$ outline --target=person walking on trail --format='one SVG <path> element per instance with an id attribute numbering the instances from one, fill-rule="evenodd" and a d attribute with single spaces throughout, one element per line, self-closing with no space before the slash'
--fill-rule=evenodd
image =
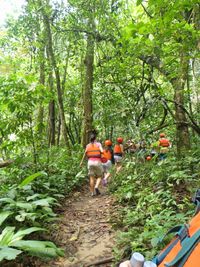
<path id="1" fill-rule="evenodd" d="M 168 139 L 167 139 L 165 134 L 163 133 L 160 134 L 159 145 L 160 150 L 159 153 L 159 160 L 163 160 L 166 159 L 168 151 L 169 151 L 170 143 Z"/>
<path id="2" fill-rule="evenodd" d="M 122 137 L 118 137 L 117 140 L 117 144 L 115 144 L 114 149 L 114 156 L 116 169 L 116 173 L 117 173 L 121 170 L 122 166 L 122 160 L 124 153 L 123 143 L 123 139 Z"/>
<path id="3" fill-rule="evenodd" d="M 111 175 L 110 171 L 112 167 L 112 163 L 113 164 L 115 163 L 114 159 L 114 155 L 112 147 L 112 141 L 110 140 L 106 140 L 104 144 L 105 144 L 105 147 L 103 151 L 102 158 L 103 166 L 104 176 L 103 180 L 103 184 L 105 187 L 108 181 L 108 179 Z"/>
<path id="4" fill-rule="evenodd" d="M 88 173 L 90 181 L 90 188 L 91 196 L 100 195 L 100 192 L 98 188 L 101 182 L 101 181 L 103 174 L 103 168 L 101 160 L 101 154 L 103 153 L 103 149 L 101 143 L 97 142 L 96 139 L 96 135 L 93 133 L 92 133 L 90 138 L 90 142 L 86 147 L 84 154 L 81 161 L 80 166 L 82 166 L 83 162 L 83 161 L 87 155 L 88 161 Z M 95 184 L 95 180 L 96 178 L 96 182 Z"/>

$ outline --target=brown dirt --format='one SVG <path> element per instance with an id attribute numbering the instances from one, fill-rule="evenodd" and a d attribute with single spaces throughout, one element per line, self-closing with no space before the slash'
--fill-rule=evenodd
<path id="1" fill-rule="evenodd" d="M 99 196 L 91 197 L 87 187 L 80 192 L 76 192 L 70 199 L 67 199 L 63 205 L 63 209 L 60 222 L 57 226 L 58 229 L 53 231 L 54 238 L 57 244 L 64 249 L 66 257 L 60 258 L 52 262 L 48 262 L 47 264 L 37 265 L 43 267 L 56 267 L 60 266 L 65 267 L 82 267 L 93 266 L 92 263 L 111 258 L 112 256 L 112 250 L 114 243 L 114 232 L 109 221 L 112 214 L 116 208 L 114 204 L 114 198 L 107 193 L 105 188 L 101 189 L 102 194 Z M 112 266 L 111 260 L 111 262 L 97 265 L 101 267 L 108 267 Z"/>

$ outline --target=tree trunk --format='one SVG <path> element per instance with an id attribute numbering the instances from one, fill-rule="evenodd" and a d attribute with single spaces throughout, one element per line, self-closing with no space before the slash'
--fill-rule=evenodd
<path id="1" fill-rule="evenodd" d="M 69 147 L 69 142 L 68 138 L 67 127 L 65 118 L 63 101 L 61 83 L 59 69 L 57 66 L 57 65 L 53 49 L 52 33 L 51 30 L 49 19 L 47 15 L 41 2 L 40 1 L 42 9 L 41 7 L 44 23 L 46 30 L 48 46 L 47 47 L 49 55 L 51 62 L 52 67 L 53 67 L 56 79 L 56 84 L 58 100 L 59 111 L 61 120 L 62 130 L 64 141 L 67 147 Z"/>
<path id="2" fill-rule="evenodd" d="M 51 99 L 49 103 L 49 107 L 48 122 L 48 143 L 49 147 L 54 146 L 55 144 L 55 100 L 53 99 Z M 48 73 L 49 71 L 49 77 L 48 81 L 49 85 L 49 88 L 51 95 L 54 95 L 54 88 L 53 79 L 53 75 L 51 67 L 51 64 L 49 52 L 47 49 L 47 56 L 49 63 L 49 68 Z"/>
<path id="3" fill-rule="evenodd" d="M 84 109 L 83 128 L 82 145 L 85 147 L 88 142 L 89 144 L 89 136 L 92 129 L 93 116 L 92 111 L 92 100 L 93 80 L 93 73 L 94 65 L 93 67 L 94 61 L 94 39 L 92 35 L 88 34 L 87 39 L 87 47 L 85 59 L 85 64 L 86 68 L 85 73 L 85 82 L 83 90 L 83 105 Z"/>
<path id="4" fill-rule="evenodd" d="M 45 48 L 43 44 L 40 50 L 39 56 L 40 64 L 40 73 L 39 82 L 43 87 L 45 84 L 45 65 L 44 54 Z M 41 138 L 43 132 L 44 126 L 44 108 L 42 104 L 42 103 L 39 104 L 38 117 L 38 134 Z"/>
<path id="5" fill-rule="evenodd" d="M 174 89 L 174 93 L 175 111 L 176 131 L 177 151 L 177 153 L 178 157 L 182 157 L 190 147 L 190 140 L 188 126 L 187 122 L 186 115 L 182 107 L 184 107 L 184 88 L 187 77 L 188 66 L 188 62 L 184 55 L 180 55 L 180 68 L 178 74 L 176 78 L 171 80 L 172 85 Z"/>
<path id="6" fill-rule="evenodd" d="M 61 127 L 61 121 L 60 116 L 58 116 L 58 120 L 57 133 L 57 145 L 58 147 L 60 143 L 60 139 Z"/>

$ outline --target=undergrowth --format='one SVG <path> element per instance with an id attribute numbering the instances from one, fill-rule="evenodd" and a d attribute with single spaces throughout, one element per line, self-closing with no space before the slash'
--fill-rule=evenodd
<path id="1" fill-rule="evenodd" d="M 118 231 L 117 240 L 117 245 L 114 250 L 117 260 L 121 260 L 124 258 L 129 258 L 132 252 L 135 251 L 142 253 L 148 259 L 152 259 L 161 248 L 157 245 L 158 239 L 166 233 L 169 229 L 178 224 L 179 225 L 188 221 L 194 213 L 195 208 L 191 201 L 192 196 L 200 186 L 199 182 L 200 174 L 200 162 L 199 151 L 193 151 L 187 155 L 184 159 L 178 160 L 171 154 L 166 160 L 160 161 L 153 160 L 144 162 L 139 162 L 136 157 L 127 157 L 123 164 L 123 169 L 119 174 L 114 176 L 109 189 L 113 192 L 117 199 L 123 207 L 120 212 L 117 220 L 115 221 L 114 226 Z"/>
<path id="2" fill-rule="evenodd" d="M 17 157 L 11 166 L 0 170 L 0 250 L 0 260 L 2 265 L 9 260 L 13 260 L 17 257 L 18 261 L 24 262 L 24 257 L 20 255 L 23 251 L 31 255 L 41 257 L 45 259 L 63 255 L 63 251 L 57 248 L 54 243 L 45 241 L 55 230 L 58 217 L 56 211 L 61 205 L 61 201 L 76 188 L 81 186 L 85 181 L 85 173 L 76 169 L 79 165 L 81 154 L 79 151 L 81 147 L 74 147 L 74 151 L 69 155 L 65 149 L 52 148 L 51 150 L 41 152 L 38 158 L 37 164 L 33 164 L 31 156 L 27 155 L 23 157 Z M 20 240 L 26 235 L 30 235 L 29 240 L 22 240 L 16 242 L 16 236 L 20 236 Z"/>

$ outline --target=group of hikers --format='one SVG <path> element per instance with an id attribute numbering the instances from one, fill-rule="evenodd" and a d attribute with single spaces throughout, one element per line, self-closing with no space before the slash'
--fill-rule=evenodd
<path id="1" fill-rule="evenodd" d="M 101 181 L 105 187 L 109 180 L 111 173 L 112 165 L 115 165 L 116 175 L 121 170 L 122 166 L 122 160 L 126 153 L 135 153 L 140 154 L 142 159 L 149 161 L 154 157 L 160 160 L 166 159 L 169 148 L 171 145 L 169 141 L 166 137 L 164 133 L 160 133 L 160 139 L 154 143 L 150 145 L 150 150 L 148 150 L 145 140 L 142 140 L 137 144 L 130 139 L 126 142 L 125 146 L 123 143 L 124 141 L 122 137 L 117 138 L 113 149 L 111 140 L 105 140 L 104 146 L 96 140 L 96 132 L 92 132 L 90 136 L 90 143 L 86 147 L 84 154 L 81 161 L 80 166 L 81 167 L 85 158 L 89 159 L 87 165 L 88 169 L 88 173 L 90 181 L 90 188 L 91 196 L 97 196 L 101 194 L 99 188 Z"/>
<path id="2" fill-rule="evenodd" d="M 120 137 L 117 138 L 117 142 L 114 147 L 113 151 L 112 145 L 112 141 L 107 139 L 104 143 L 104 147 L 102 147 L 101 143 L 96 140 L 96 134 L 92 133 L 90 137 L 90 142 L 86 147 L 84 154 L 81 161 L 80 166 L 82 166 L 84 160 L 87 156 L 88 162 L 88 174 L 90 178 L 90 188 L 91 196 L 100 195 L 99 186 L 102 179 L 103 185 L 106 185 L 111 174 L 111 170 L 113 163 L 116 167 L 116 172 L 117 174 L 120 170 L 122 166 L 122 159 L 124 155 L 123 139 L 124 138 Z"/>
<path id="3" fill-rule="evenodd" d="M 143 138 L 139 143 L 136 143 L 130 139 L 129 139 L 125 145 L 124 150 L 125 151 L 126 151 L 129 153 L 137 153 L 138 157 L 139 157 L 144 160 L 146 160 L 148 161 L 153 159 L 162 160 L 166 158 L 170 147 L 171 147 L 171 143 L 170 142 L 168 138 L 167 140 L 165 133 L 160 133 L 159 138 L 160 139 L 154 142 L 149 145 L 148 146 L 146 142 Z"/>

